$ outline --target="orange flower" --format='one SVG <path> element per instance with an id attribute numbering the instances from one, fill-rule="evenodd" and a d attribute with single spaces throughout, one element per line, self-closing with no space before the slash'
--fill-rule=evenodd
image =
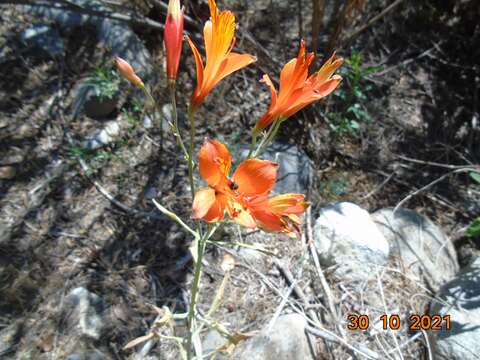
<path id="1" fill-rule="evenodd" d="M 298 215 L 302 214 L 309 205 L 305 200 L 304 194 L 287 193 L 271 197 L 272 198 L 260 197 L 251 200 L 248 205 L 252 215 L 256 220 L 258 226 L 266 231 L 281 232 L 293 237 L 297 236 L 301 232 L 299 226 L 302 222 Z"/>
<path id="2" fill-rule="evenodd" d="M 123 77 L 134 85 L 140 88 L 144 87 L 144 84 L 140 77 L 137 76 L 134 70 L 130 64 L 128 62 L 121 58 L 117 56 L 116 58 L 115 56 L 115 62 L 118 70 Z"/>
<path id="3" fill-rule="evenodd" d="M 170 81 L 175 81 L 177 75 L 182 47 L 182 37 L 184 26 L 184 15 L 183 11 L 180 7 L 180 0 L 170 0 L 168 4 L 168 9 L 164 34 L 164 43 L 166 54 L 166 60 L 167 76 Z"/>
<path id="4" fill-rule="evenodd" d="M 219 11 L 214 0 L 209 0 L 211 19 L 205 23 L 204 30 L 204 37 L 206 53 L 206 64 L 204 68 L 200 53 L 187 35 L 187 40 L 193 52 L 196 64 L 197 78 L 197 85 L 191 100 L 193 107 L 198 107 L 219 81 L 234 72 L 256 61 L 254 56 L 247 54 L 240 54 L 231 52 L 235 42 L 234 34 L 235 28 L 235 18 L 232 12 L 228 11 Z"/>
<path id="5" fill-rule="evenodd" d="M 328 95 L 338 86 L 342 79 L 339 75 L 333 75 L 336 70 L 343 62 L 341 58 L 336 58 L 335 54 L 314 74 L 308 76 L 308 69 L 314 58 L 314 54 L 310 53 L 305 57 L 305 42 L 302 40 L 297 58 L 292 59 L 283 67 L 280 77 L 280 87 L 278 95 L 274 85 L 268 75 L 264 75 L 262 81 L 270 87 L 272 97 L 270 106 L 268 110 L 257 123 L 254 131 L 258 132 L 277 120 L 285 120 L 311 103 L 320 99 Z"/>
<path id="6" fill-rule="evenodd" d="M 270 161 L 255 159 L 247 159 L 238 166 L 230 180 L 229 176 L 232 159 L 229 151 L 225 145 L 217 141 L 207 141 L 202 147 L 199 154 L 199 169 L 201 177 L 207 182 L 208 187 L 200 189 L 196 194 L 193 203 L 194 218 L 210 222 L 223 221 L 225 212 L 238 224 L 251 228 L 259 227 L 268 231 L 274 231 L 290 233 L 297 231 L 300 221 L 297 215 L 303 213 L 307 205 L 304 200 L 304 196 L 300 194 L 285 194 L 267 198 L 276 181 L 278 165 Z"/>

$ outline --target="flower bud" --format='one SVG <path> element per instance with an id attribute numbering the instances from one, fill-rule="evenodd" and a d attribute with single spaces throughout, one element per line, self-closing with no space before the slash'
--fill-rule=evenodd
<path id="1" fill-rule="evenodd" d="M 164 38 L 164 44 L 166 52 L 166 66 L 167 76 L 170 81 L 175 81 L 177 75 L 180 59 L 182 49 L 182 45 L 184 24 L 184 16 L 183 11 L 180 7 L 180 0 L 170 0 L 168 6 L 168 11 L 165 25 Z"/>
<path id="2" fill-rule="evenodd" d="M 130 64 L 128 62 L 121 58 L 117 56 L 115 59 L 115 63 L 117 67 L 118 70 L 123 77 L 135 86 L 140 88 L 144 87 L 144 84 L 142 80 L 136 74 L 134 70 Z"/>

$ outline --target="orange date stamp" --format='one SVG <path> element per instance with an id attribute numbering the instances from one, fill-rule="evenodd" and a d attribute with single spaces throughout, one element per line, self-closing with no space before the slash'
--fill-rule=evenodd
<path id="1" fill-rule="evenodd" d="M 423 315 L 413 314 L 408 317 L 408 330 L 414 331 L 425 330 L 430 330 L 434 331 L 443 330 L 451 330 L 451 315 Z M 347 317 L 348 322 L 347 327 L 348 330 L 367 330 L 370 325 L 370 319 L 368 315 L 360 315 L 352 314 Z M 381 321 L 383 330 L 399 330 L 402 325 L 402 320 L 400 316 L 396 314 L 382 314 L 378 320 Z"/>

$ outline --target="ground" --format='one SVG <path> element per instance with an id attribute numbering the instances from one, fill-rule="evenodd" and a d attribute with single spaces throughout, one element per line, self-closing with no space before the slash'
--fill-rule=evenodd
<path id="1" fill-rule="evenodd" d="M 181 228 L 156 212 L 151 200 L 152 195 L 187 220 L 190 216 L 190 199 L 183 164 L 171 135 L 156 126 L 145 130 L 140 114 L 129 122 L 121 140 L 103 149 L 84 154 L 74 145 L 103 124 L 86 116 L 72 117 L 75 86 L 102 64 L 111 67 L 109 51 L 91 41 L 93 29 L 77 28 L 62 34 L 67 45 L 65 59 L 42 58 L 23 47 L 17 36 L 35 19 L 6 6 L 1 25 L 2 62 L 0 68 L 0 164 L 16 173 L 0 181 L 0 329 L 17 322 L 22 326 L 18 340 L 7 356 L 29 353 L 36 359 L 47 358 L 59 315 L 55 308 L 72 288 L 82 286 L 104 298 L 108 331 L 97 347 L 122 359 L 132 354 L 121 349 L 130 339 L 146 334 L 156 315 L 149 304 L 183 312 L 191 278 L 191 262 L 184 262 L 190 240 Z M 377 67 L 376 71 L 363 75 L 360 84 L 367 98 L 348 98 L 353 86 L 350 79 L 342 85 L 348 100 L 335 96 L 301 112 L 286 123 L 279 136 L 282 141 L 300 145 L 313 160 L 315 173 L 309 195 L 312 218 L 326 202 L 350 200 L 369 210 L 394 206 L 412 192 L 462 165 L 478 164 L 480 157 L 478 118 L 480 30 L 475 20 L 475 1 L 467 1 L 462 7 L 449 4 L 403 5 L 338 49 L 338 55 L 351 59 L 352 49 L 362 53 L 362 68 Z M 258 81 L 265 71 L 276 80 L 282 65 L 296 54 L 300 33 L 310 39 L 311 3 L 304 4 L 300 30 L 296 2 L 260 2 L 224 1 L 239 17 L 237 48 L 258 55 L 258 63 L 222 81 L 198 113 L 198 145 L 204 137 L 224 139 L 231 146 L 249 142 L 250 128 L 268 106 L 270 92 Z M 275 263 L 278 259 L 296 275 L 303 268 L 303 242 L 272 234 L 246 233 L 230 225 L 219 235 L 222 242 L 208 248 L 201 307 L 206 310 L 223 276 L 218 265 L 225 253 L 236 252 L 234 242 L 262 245 L 267 253 L 256 266 L 248 263 L 236 267 L 227 286 L 224 301 L 216 316 L 234 331 L 250 332 L 268 322 L 281 299 L 274 289 L 284 290 L 288 285 Z M 478 253 L 479 244 L 463 235 L 466 227 L 480 211 L 480 191 L 466 173 L 454 174 L 410 199 L 405 206 L 431 218 L 454 240 L 462 264 Z M 345 134 L 329 126 L 328 112 L 346 113 L 346 101 L 359 104 L 370 114 L 355 134 Z M 190 51 L 185 45 L 178 85 L 179 111 L 184 112 L 196 80 Z M 135 25 L 134 30 L 143 39 L 156 62 L 158 73 L 162 72 L 163 51 L 159 31 Z M 312 300 L 320 287 L 308 265 L 299 285 Z M 200 23 L 208 17 L 205 4 L 191 1 L 190 16 Z M 153 94 L 162 106 L 169 101 L 161 74 Z M 124 81 L 124 108 L 132 112 L 134 97 Z M 138 10 L 158 21 L 163 21 L 160 9 L 148 7 Z M 99 191 L 99 186 L 129 209 L 121 209 Z M 368 10 L 377 14 L 384 4 L 380 1 L 369 5 Z M 77 158 L 82 157 L 88 168 L 82 167 Z M 161 354 L 164 344 L 152 351 Z M 186 24 L 190 33 L 198 30 Z"/>

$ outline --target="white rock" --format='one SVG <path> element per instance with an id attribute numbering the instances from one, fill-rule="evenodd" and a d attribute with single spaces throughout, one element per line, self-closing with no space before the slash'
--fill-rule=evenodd
<path id="1" fill-rule="evenodd" d="M 117 139 L 121 131 L 121 127 L 118 121 L 110 121 L 106 123 L 104 128 L 98 131 L 89 139 L 85 142 L 84 147 L 93 150 L 100 148 L 113 142 Z"/>
<path id="2" fill-rule="evenodd" d="M 103 320 L 101 316 L 102 302 L 100 298 L 83 287 L 79 287 L 72 290 L 68 295 L 66 299 L 66 309 L 64 309 L 68 317 L 68 322 L 71 328 L 75 328 L 79 330 L 81 335 L 87 336 L 96 340 L 100 339 L 101 333 L 104 326 Z"/>
<path id="3" fill-rule="evenodd" d="M 367 211 L 352 203 L 346 202 L 341 202 L 324 207 L 320 212 L 314 228 L 315 245 L 321 261 L 325 266 L 337 265 L 335 272 L 339 275 L 348 277 L 352 279 L 367 279 L 376 275 L 376 265 L 383 265 L 387 262 L 389 254 L 389 244 L 375 224 Z"/>
<path id="4" fill-rule="evenodd" d="M 265 329 L 258 335 L 240 344 L 235 350 L 232 359 L 241 360 L 306 360 L 313 359 L 307 337 L 305 333 L 306 321 L 300 314 L 288 314 L 278 318 L 271 330 Z"/>
<path id="5" fill-rule="evenodd" d="M 439 359 L 458 360 L 462 360 L 479 359 L 480 350 L 480 258 L 476 258 L 473 263 L 465 268 L 451 281 L 443 286 L 438 297 L 442 300 L 440 301 L 433 301 L 431 305 L 430 315 L 438 314 L 442 316 L 450 315 L 451 321 L 451 329 L 448 330 L 443 326 L 441 331 L 431 331 L 430 334 L 433 341 L 434 356 Z"/>
<path id="6" fill-rule="evenodd" d="M 428 218 L 424 217 L 409 209 L 398 209 L 394 214 L 392 209 L 383 209 L 372 214 L 372 217 L 391 246 L 391 255 L 398 257 L 403 263 L 403 268 L 408 270 L 415 276 L 429 284 L 432 289 L 438 290 L 441 285 L 453 278 L 458 269 L 458 265 L 453 245 L 441 229 L 431 222 Z"/>

